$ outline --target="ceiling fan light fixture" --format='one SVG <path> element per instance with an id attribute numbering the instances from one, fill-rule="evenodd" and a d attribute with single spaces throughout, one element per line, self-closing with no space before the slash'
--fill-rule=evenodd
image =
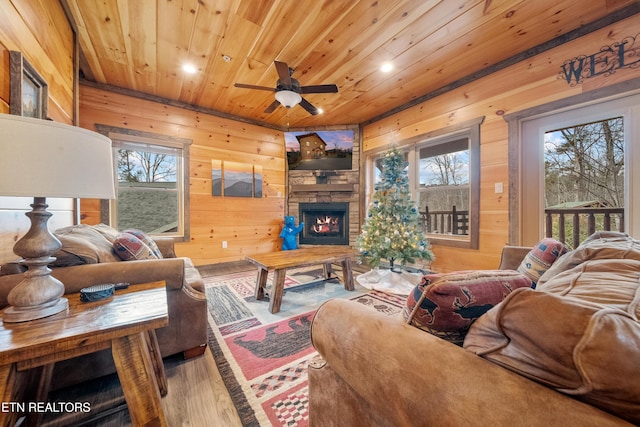
<path id="1" fill-rule="evenodd" d="M 301 102 L 302 98 L 300 94 L 289 90 L 276 91 L 275 96 L 276 100 L 280 102 L 284 106 L 287 108 L 291 108 Z"/>

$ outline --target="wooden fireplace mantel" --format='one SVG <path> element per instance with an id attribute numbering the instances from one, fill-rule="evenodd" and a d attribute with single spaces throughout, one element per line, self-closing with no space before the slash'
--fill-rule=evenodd
<path id="1" fill-rule="evenodd" d="M 302 184 L 300 185 L 290 185 L 290 192 L 353 192 L 354 188 L 353 184 Z"/>

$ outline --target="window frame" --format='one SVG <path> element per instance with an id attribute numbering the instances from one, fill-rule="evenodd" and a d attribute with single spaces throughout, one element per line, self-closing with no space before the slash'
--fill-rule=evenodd
<path id="1" fill-rule="evenodd" d="M 396 144 L 399 150 L 407 153 L 409 165 L 409 177 L 412 199 L 418 204 L 419 182 L 419 149 L 428 146 L 442 144 L 459 139 L 466 136 L 469 141 L 469 234 L 465 236 L 453 236 L 430 233 L 425 234 L 431 244 L 438 245 L 472 249 L 479 249 L 480 188 L 481 167 L 480 156 L 480 127 L 486 117 L 482 116 L 467 121 L 413 137 L 400 141 Z M 388 148 L 372 151 L 367 157 L 366 170 L 367 182 L 366 205 L 368 207 L 373 194 L 375 162 Z"/>
<path id="2" fill-rule="evenodd" d="M 116 188 L 118 187 L 117 168 L 117 150 L 128 145 L 132 147 L 136 144 L 169 148 L 178 151 L 176 168 L 178 197 L 178 230 L 174 232 L 168 232 L 151 235 L 155 237 L 169 237 L 179 241 L 190 241 L 190 196 L 189 192 L 190 186 L 189 178 L 190 174 L 190 146 L 193 140 L 177 137 L 98 124 L 95 129 L 110 138 L 113 142 L 114 170 L 114 176 Z M 101 202 L 101 221 L 115 227 L 117 223 L 117 199 L 113 200 L 105 200 Z"/>
<path id="3" fill-rule="evenodd" d="M 544 183 L 544 129 L 567 127 L 583 122 L 597 121 L 609 117 L 622 116 L 624 121 L 625 154 L 625 222 L 626 232 L 636 237 L 640 234 L 640 221 L 633 222 L 633 213 L 640 212 L 640 184 L 633 187 L 633 183 L 638 180 L 636 171 L 640 168 L 639 146 L 631 140 L 640 136 L 640 129 L 636 123 L 640 118 L 640 90 L 636 89 L 640 79 L 628 81 L 504 116 L 509 126 L 509 164 L 510 198 L 509 221 L 509 243 L 516 245 L 533 245 L 544 236 L 544 205 L 543 201 Z M 531 196 L 531 189 L 538 192 Z M 524 181 L 528 192 L 524 193 Z"/>

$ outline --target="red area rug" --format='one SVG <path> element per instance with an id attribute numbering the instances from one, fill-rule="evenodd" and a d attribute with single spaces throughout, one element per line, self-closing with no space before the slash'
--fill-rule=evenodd
<path id="1" fill-rule="evenodd" d="M 317 355 L 310 342 L 309 329 L 315 311 L 321 303 L 331 298 L 345 298 L 353 300 L 389 315 L 399 315 L 405 298 L 368 290 L 357 285 L 354 292 L 345 291 L 342 283 L 335 279 L 322 281 L 322 268 L 293 270 L 287 276 L 281 311 L 275 314 L 268 313 L 268 298 L 257 302 L 253 296 L 257 271 L 251 271 L 205 278 L 209 312 L 209 344 L 221 374 L 244 426 L 296 426 L 303 427 L 308 425 L 308 409 L 307 368 L 310 361 Z"/>

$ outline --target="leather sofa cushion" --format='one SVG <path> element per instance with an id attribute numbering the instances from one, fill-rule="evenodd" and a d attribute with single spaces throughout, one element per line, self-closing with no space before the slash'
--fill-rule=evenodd
<path id="1" fill-rule="evenodd" d="M 82 224 L 57 229 L 54 233 L 57 238 L 61 241 L 62 247 L 53 256 L 57 258 L 52 264 L 53 267 L 63 267 L 77 265 L 120 261 L 113 250 L 111 243 L 99 232 L 91 226 Z"/>
<path id="2" fill-rule="evenodd" d="M 408 297 L 403 312 L 404 320 L 410 324 L 448 341 L 461 345 L 471 324 L 491 308 L 502 301 L 513 290 L 522 287 L 531 287 L 531 280 L 516 271 L 510 270 L 479 270 L 425 275 L 420 284 L 415 287 Z M 424 298 L 416 309 L 416 302 L 420 300 L 424 293 Z"/>
<path id="3" fill-rule="evenodd" d="M 102 235 L 112 244 L 114 240 L 115 240 L 119 233 L 119 231 L 110 226 L 103 223 L 99 223 L 101 224 L 92 225 L 91 227 Z"/>
<path id="4" fill-rule="evenodd" d="M 552 279 L 562 272 L 571 269 L 580 264 L 586 261 L 596 259 L 631 259 L 640 260 L 640 241 L 633 238 L 624 233 L 609 231 L 601 231 L 593 234 L 583 241 L 578 248 L 569 252 L 556 261 L 540 278 L 537 284 L 537 289 L 544 289 L 544 283 Z"/>
<path id="5" fill-rule="evenodd" d="M 190 287 L 200 292 L 205 293 L 205 288 L 204 281 L 198 269 L 194 265 L 191 259 L 186 257 L 181 258 L 184 262 L 185 268 L 185 282 L 189 283 Z"/>
<path id="6" fill-rule="evenodd" d="M 640 422 L 640 358 L 640 261 L 619 259 L 594 259 L 583 263 L 554 277 L 545 284 L 545 291 L 522 289 L 513 292 L 499 305 L 489 311 L 472 325 L 464 342 L 464 348 L 520 374 L 584 401 L 636 424 Z"/>

